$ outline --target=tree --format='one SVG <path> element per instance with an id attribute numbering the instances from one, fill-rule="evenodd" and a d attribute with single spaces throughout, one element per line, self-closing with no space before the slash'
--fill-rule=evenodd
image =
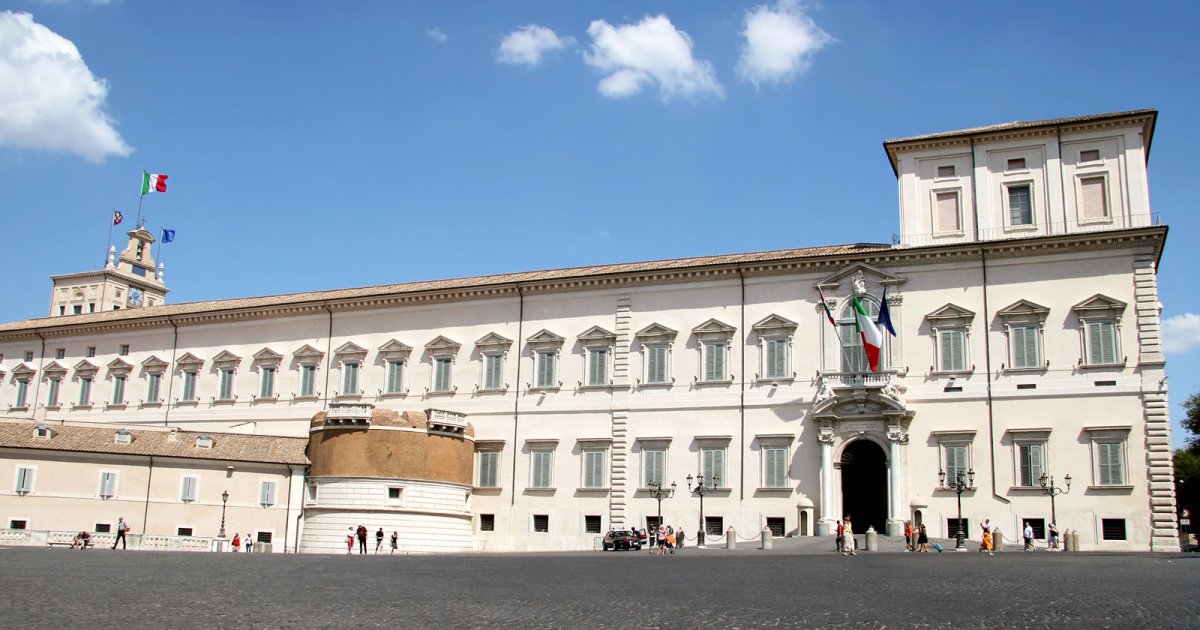
<path id="1" fill-rule="evenodd" d="M 1191 434 L 1189 441 L 1189 450 L 1196 451 L 1200 448 L 1200 391 L 1188 397 L 1182 405 L 1186 413 L 1185 417 L 1181 422 L 1181 426 Z"/>

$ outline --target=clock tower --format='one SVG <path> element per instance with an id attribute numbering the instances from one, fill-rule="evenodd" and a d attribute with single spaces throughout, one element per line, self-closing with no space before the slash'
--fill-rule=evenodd
<path id="1" fill-rule="evenodd" d="M 162 265 L 156 266 L 152 256 L 153 234 L 140 227 L 127 233 L 129 242 L 118 258 L 114 247 L 110 247 L 106 265 L 103 270 L 51 276 L 53 289 L 49 315 L 53 317 L 122 309 L 149 307 L 163 304 L 168 290 L 163 281 L 164 270 Z"/>

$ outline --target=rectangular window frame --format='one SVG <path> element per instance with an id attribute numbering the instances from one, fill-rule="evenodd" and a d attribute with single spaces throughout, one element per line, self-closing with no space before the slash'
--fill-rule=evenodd
<path id="1" fill-rule="evenodd" d="M 795 376 L 791 368 L 792 358 L 792 341 L 790 337 L 781 337 L 767 337 L 760 339 L 760 343 L 762 364 L 761 368 L 762 380 L 775 382 L 792 380 Z"/>
<path id="2" fill-rule="evenodd" d="M 453 358 L 447 357 L 434 357 L 432 360 L 432 372 L 431 392 L 442 393 L 446 393 L 454 391 L 453 378 L 453 368 L 454 362 Z"/>
<path id="3" fill-rule="evenodd" d="M 264 399 L 272 399 L 276 398 L 275 385 L 277 370 L 274 366 L 260 366 L 260 381 L 259 398 Z"/>
<path id="4" fill-rule="evenodd" d="M 546 490 L 554 489 L 554 460 L 555 450 L 548 447 L 539 447 L 530 450 L 530 464 L 529 489 Z"/>
<path id="5" fill-rule="evenodd" d="M 277 491 L 278 485 L 276 481 L 272 480 L 260 480 L 259 505 L 265 508 L 275 506 L 277 502 Z"/>
<path id="6" fill-rule="evenodd" d="M 500 474 L 502 459 L 502 451 L 498 449 L 494 450 L 477 450 L 476 457 L 476 478 L 475 487 L 480 488 L 500 488 Z"/>
<path id="7" fill-rule="evenodd" d="M 729 356 L 731 353 L 729 340 L 703 341 L 701 347 L 702 360 L 700 383 L 729 383 L 733 381 L 728 369 Z"/>
<path id="8" fill-rule="evenodd" d="M 558 351 L 554 350 L 542 351 L 535 352 L 535 380 L 533 388 L 540 390 L 550 390 L 559 388 L 560 386 L 557 372 L 558 356 Z"/>
<path id="9" fill-rule="evenodd" d="M 119 477 L 118 471 L 104 470 L 99 471 L 98 489 L 97 494 L 101 499 L 110 499 L 117 496 Z"/>
<path id="10" fill-rule="evenodd" d="M 1046 450 L 1046 440 L 1014 440 L 1014 453 L 1017 459 L 1015 468 L 1016 478 L 1016 486 L 1022 488 L 1040 488 L 1040 477 L 1047 471 Z"/>
<path id="11" fill-rule="evenodd" d="M 782 489 L 790 489 L 791 481 L 789 471 L 790 449 L 787 445 L 771 444 L 765 444 L 761 446 L 762 469 L 762 488 L 775 490 Z"/>
<path id="12" fill-rule="evenodd" d="M 303 398 L 311 398 L 316 396 L 315 389 L 317 369 L 317 365 L 305 364 L 300 366 L 300 379 L 299 396 Z"/>
<path id="13" fill-rule="evenodd" d="M 124 398 L 127 377 L 122 375 L 113 377 L 113 397 L 111 403 L 112 406 L 123 406 L 127 403 Z"/>
<path id="14" fill-rule="evenodd" d="M 342 396 L 357 396 L 361 395 L 359 384 L 359 379 L 361 363 L 357 361 L 346 361 L 341 364 L 342 380 Z"/>
<path id="15" fill-rule="evenodd" d="M 181 401 L 187 401 L 189 402 L 197 400 L 196 388 L 196 384 L 198 377 L 198 371 L 194 370 L 186 370 L 182 372 L 183 379 Z"/>
<path id="16" fill-rule="evenodd" d="M 1019 323 L 1008 326 L 1009 336 L 1009 370 L 1044 370 L 1043 351 L 1043 328 L 1041 324 L 1027 323 Z"/>
<path id="17" fill-rule="evenodd" d="M 936 347 L 937 367 L 936 372 L 944 374 L 962 374 L 972 372 L 969 355 L 969 344 L 970 336 L 968 327 L 941 327 L 933 329 Z M 957 339 L 957 348 L 951 347 Z"/>
<path id="18" fill-rule="evenodd" d="M 585 348 L 585 386 L 593 388 L 607 388 L 610 384 L 609 368 L 611 364 L 610 358 L 611 352 L 609 347 L 591 347 Z"/>
<path id="19" fill-rule="evenodd" d="M 507 389 L 504 377 L 506 365 L 506 353 L 500 352 L 493 352 L 483 354 L 481 364 L 481 389 L 487 391 L 502 391 Z"/>
<path id="20" fill-rule="evenodd" d="M 726 473 L 727 456 L 728 448 L 724 445 L 702 445 L 699 450 L 700 458 L 699 469 L 704 476 L 704 486 L 710 489 L 718 490 L 728 487 L 728 479 Z"/>
<path id="21" fill-rule="evenodd" d="M 1037 228 L 1037 206 L 1035 196 L 1036 189 L 1032 180 L 1023 180 L 1003 183 L 1004 197 L 1005 225 L 1008 230 L 1028 230 Z M 1024 188 L 1027 199 L 1028 208 L 1019 207 L 1013 208 L 1014 196 L 1018 194 L 1018 190 Z M 1017 211 L 1022 213 L 1021 217 L 1016 216 Z M 1027 221 L 1024 213 L 1028 213 Z"/>
<path id="22" fill-rule="evenodd" d="M 1084 366 L 1107 366 L 1122 365 L 1123 361 L 1119 360 L 1120 354 L 1120 327 L 1115 319 L 1087 319 L 1083 322 L 1084 350 Z M 1108 344 L 1105 344 L 1104 330 L 1108 330 L 1109 337 Z"/>
<path id="23" fill-rule="evenodd" d="M 594 447 L 584 448 L 581 453 L 581 483 L 580 488 L 586 490 L 605 490 L 609 488 L 609 483 L 607 474 L 608 448 Z"/>
<path id="24" fill-rule="evenodd" d="M 91 401 L 90 401 L 93 382 L 93 377 L 89 376 L 80 377 L 80 386 L 78 406 L 83 407 L 87 407 L 91 405 Z"/>
<path id="25" fill-rule="evenodd" d="M 218 372 L 219 376 L 219 383 L 218 392 L 216 400 L 228 402 L 235 400 L 234 387 L 234 380 L 236 372 L 234 368 L 220 368 Z"/>
<path id="26" fill-rule="evenodd" d="M 37 474 L 37 466 L 17 465 L 15 469 L 13 492 L 19 495 L 27 495 L 34 493 Z"/>
<path id="27" fill-rule="evenodd" d="M 404 383 L 405 375 L 406 360 L 402 359 L 390 359 L 386 361 L 385 388 L 384 393 L 392 395 L 401 394 L 405 393 Z"/>
<path id="28" fill-rule="evenodd" d="M 1077 174 L 1075 180 L 1077 200 L 1077 221 L 1082 225 L 1111 223 L 1113 219 L 1113 206 L 1110 191 L 1108 172 L 1088 172 Z M 1100 201 L 1103 207 L 1103 214 L 1096 216 L 1087 216 L 1086 197 L 1086 183 L 1098 180 L 1100 195 Z"/>
<path id="29" fill-rule="evenodd" d="M 48 378 L 47 408 L 56 409 L 60 407 L 60 398 L 62 381 L 62 377 Z"/>
<path id="30" fill-rule="evenodd" d="M 161 373 L 155 372 L 147 373 L 147 384 L 146 403 L 151 404 L 156 404 L 160 402 L 161 382 Z"/>
<path id="31" fill-rule="evenodd" d="M 17 389 L 16 394 L 14 408 L 26 408 L 28 405 L 28 398 L 30 379 L 26 378 L 20 378 L 22 379 L 17 379 L 16 384 Z"/>
<path id="32" fill-rule="evenodd" d="M 195 476 L 185 475 L 180 478 L 180 489 L 179 500 L 184 503 L 189 503 L 197 501 L 199 477 Z"/>
<path id="33" fill-rule="evenodd" d="M 666 474 L 668 447 L 664 445 L 662 446 L 641 447 L 641 489 L 649 488 L 652 482 L 656 482 L 660 487 L 664 485 Z"/>
<path id="34" fill-rule="evenodd" d="M 1091 463 L 1092 482 L 1090 488 L 1101 489 L 1131 489 L 1133 485 L 1130 478 L 1129 455 L 1129 437 L 1132 427 L 1119 426 L 1109 427 L 1085 427 L 1084 431 L 1088 434 Z"/>
<path id="35" fill-rule="evenodd" d="M 660 343 L 643 346 L 644 365 L 642 386 L 667 386 L 674 382 L 670 372 L 671 344 Z"/>
<path id="36" fill-rule="evenodd" d="M 962 188 L 955 188 L 943 188 L 930 190 L 930 200 L 932 232 L 936 236 L 960 236 L 964 235 L 963 198 Z M 953 226 L 943 226 L 943 219 L 946 218 L 942 210 L 942 198 L 953 199 Z"/>

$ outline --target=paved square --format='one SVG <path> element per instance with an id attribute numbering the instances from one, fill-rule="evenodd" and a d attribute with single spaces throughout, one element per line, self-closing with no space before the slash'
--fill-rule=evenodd
<path id="1" fill-rule="evenodd" d="M 806 551 L 740 549 L 736 551 L 687 549 L 675 556 L 655 557 L 643 552 L 428 556 L 338 556 L 45 550 L 41 548 L 0 548 L 0 619 L 6 628 L 361 628 L 470 627 L 643 628 L 744 627 L 1146 627 L 1200 627 L 1200 555 L 1003 553 L 998 555 L 869 553 L 850 558 L 808 547 Z"/>

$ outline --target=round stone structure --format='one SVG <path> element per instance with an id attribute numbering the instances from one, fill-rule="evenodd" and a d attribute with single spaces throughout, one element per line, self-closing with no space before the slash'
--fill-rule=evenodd
<path id="1" fill-rule="evenodd" d="M 303 553 L 347 553 L 347 536 L 361 524 L 368 528 L 368 553 L 374 553 L 376 532 L 382 527 L 385 535 L 381 553 L 389 553 L 391 533 L 398 532 L 398 553 L 467 551 L 475 549 L 471 503 L 474 443 L 473 432 L 464 415 L 440 410 L 399 412 L 356 403 L 331 405 L 328 411 L 316 414 L 311 422 L 308 455 L 310 461 L 299 550 Z M 353 552 L 358 553 L 357 540 Z"/>

